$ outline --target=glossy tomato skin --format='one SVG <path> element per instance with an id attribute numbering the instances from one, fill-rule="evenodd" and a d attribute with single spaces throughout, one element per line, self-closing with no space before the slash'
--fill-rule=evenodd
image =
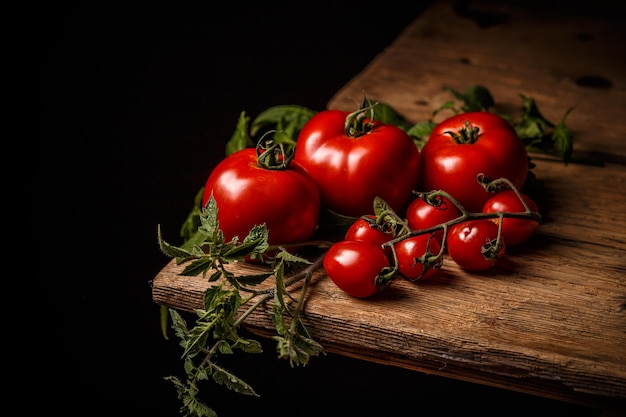
<path id="1" fill-rule="evenodd" d="M 398 262 L 397 266 L 400 274 L 410 280 L 425 280 L 429 279 L 436 274 L 441 263 L 439 263 L 437 269 L 434 266 L 425 271 L 424 265 L 417 260 L 424 255 L 428 251 L 433 255 L 437 255 L 440 251 L 441 247 L 439 241 L 434 238 L 430 238 L 430 234 L 423 234 L 406 238 L 395 244 L 395 249 Z"/>
<path id="2" fill-rule="evenodd" d="M 324 256 L 323 265 L 328 276 L 336 286 L 346 293 L 356 298 L 366 298 L 374 295 L 382 290 L 375 283 L 376 278 L 384 268 L 389 267 L 389 261 L 382 248 L 370 242 L 362 241 L 353 241 L 343 240 L 332 245 Z"/>
<path id="3" fill-rule="evenodd" d="M 380 197 L 399 214 L 403 213 L 419 180 L 420 156 L 418 148 L 407 134 L 396 126 L 384 124 L 375 121 L 373 130 L 366 134 L 355 138 L 347 135 L 345 131 L 346 118 L 350 113 L 338 110 L 326 110 L 315 114 L 305 125 L 298 136 L 294 159 L 305 168 L 318 184 L 323 207 L 345 216 L 357 217 L 373 213 L 373 203 L 376 196 Z"/>
<path id="4" fill-rule="evenodd" d="M 519 189 L 523 188 L 528 172 L 528 155 L 522 142 L 509 122 L 496 114 L 485 112 L 466 112 L 451 117 L 438 124 L 433 130 L 421 151 L 422 160 L 420 177 L 421 181 L 420 188 L 425 191 L 443 190 L 449 193 L 470 212 L 480 212 L 484 204 L 491 195 L 476 180 L 477 175 L 481 173 L 494 179 L 507 178 Z M 472 128 L 479 130 L 474 142 L 460 143 L 452 137 L 468 124 Z"/>
<path id="5" fill-rule="evenodd" d="M 501 241 L 502 245 L 495 258 L 491 259 L 487 259 L 482 252 L 482 246 L 490 242 L 495 243 L 498 233 L 498 225 L 492 221 L 487 219 L 480 219 L 463 222 L 453 225 L 450 229 L 447 236 L 447 247 L 450 258 L 462 268 L 469 271 L 482 271 L 491 268 L 505 253 L 506 249 L 505 242 Z"/>
<path id="6" fill-rule="evenodd" d="M 266 224 L 268 229 L 268 241 L 269 245 L 304 242 L 309 239 L 315 231 L 320 213 L 320 198 L 315 181 L 293 160 L 285 170 L 269 170 L 258 165 L 256 149 L 247 148 L 229 155 L 214 168 L 206 182 L 202 202 L 205 206 L 212 192 L 217 205 L 219 226 L 227 242 L 236 236 L 242 241 L 247 235 L 251 228 L 257 225 Z"/>
<path id="7" fill-rule="evenodd" d="M 376 224 L 374 215 L 370 215 L 359 218 L 353 222 L 347 230 L 344 237 L 344 240 L 351 240 L 371 242 L 376 245 L 380 246 L 394 238 L 393 231 L 389 229 L 384 225 L 378 225 Z M 384 252 L 389 255 L 391 252 L 391 248 L 387 247 Z"/>
<path id="8" fill-rule="evenodd" d="M 407 226 L 412 230 L 422 230 L 442 224 L 455 219 L 460 216 L 460 212 L 454 204 L 450 202 L 447 198 L 443 197 L 441 204 L 436 206 L 428 203 L 421 198 L 417 198 L 412 201 L 407 208 L 406 213 Z M 443 239 L 443 230 L 441 229 L 434 232 L 434 235 L 441 246 Z"/>
<path id="9" fill-rule="evenodd" d="M 539 223 L 533 220 L 510 218 L 504 218 L 502 225 L 502 235 L 507 246 L 511 246 L 521 244 L 530 238 L 535 232 Z M 499 192 L 492 196 L 485 204 L 482 211 L 485 213 L 504 212 L 524 212 L 525 208 L 514 190 L 507 189 Z M 532 211 L 539 213 L 538 208 L 535 202 L 527 195 L 521 193 L 522 197 Z M 499 219 L 494 219 L 495 224 L 499 224 Z"/>

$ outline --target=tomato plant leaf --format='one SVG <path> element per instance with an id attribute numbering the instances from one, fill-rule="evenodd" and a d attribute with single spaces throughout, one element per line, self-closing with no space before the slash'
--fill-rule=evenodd
<path id="1" fill-rule="evenodd" d="M 408 135 L 412 138 L 417 147 L 421 150 L 423 146 L 426 142 L 430 134 L 436 125 L 436 123 L 431 120 L 423 122 L 416 123 L 412 126 L 406 131 Z"/>
<path id="2" fill-rule="evenodd" d="M 305 258 L 298 256 L 293 253 L 289 252 L 285 250 L 281 250 L 276 256 L 276 258 L 288 264 L 309 264 L 313 263 L 309 260 Z"/>
<path id="3" fill-rule="evenodd" d="M 386 103 L 382 102 L 378 102 L 374 107 L 374 119 L 380 121 L 381 123 L 394 125 L 405 131 L 410 128 L 411 124 L 404 116 L 397 111 L 390 105 Z"/>
<path id="4" fill-rule="evenodd" d="M 573 108 L 569 108 L 561 120 L 556 126 L 554 130 L 552 135 L 552 139 L 555 144 L 556 148 L 563 160 L 566 166 L 570 160 L 571 156 L 573 152 L 573 136 L 570 130 L 566 128 L 565 124 L 565 120 Z"/>
<path id="5" fill-rule="evenodd" d="M 180 410 L 181 414 L 186 417 L 217 417 L 217 413 L 205 404 L 196 398 L 197 390 L 195 389 L 191 389 L 184 384 L 176 377 L 171 376 L 169 377 L 165 377 L 164 379 L 173 383 L 176 388 L 178 393 L 178 398 L 182 401 L 182 406 Z"/>
<path id="6" fill-rule="evenodd" d="M 192 261 L 185 267 L 181 273 L 182 276 L 197 276 L 201 274 L 204 274 L 214 266 L 214 260 L 209 257 L 202 257 Z"/>
<path id="7" fill-rule="evenodd" d="M 157 235 L 159 246 L 162 252 L 167 255 L 174 258 L 179 258 L 183 260 L 193 259 L 195 256 L 188 250 L 184 248 L 178 247 L 170 244 L 163 240 L 160 225 L 158 225 L 157 230 Z"/>
<path id="8" fill-rule="evenodd" d="M 227 156 L 239 150 L 243 149 L 247 147 L 254 147 L 255 144 L 251 137 L 249 133 L 249 129 L 250 117 L 246 115 L 245 111 L 242 111 L 239 118 L 234 132 L 230 139 L 226 145 L 226 156 Z"/>
<path id="9" fill-rule="evenodd" d="M 241 379 L 237 377 L 223 368 L 213 364 L 213 371 L 212 375 L 214 381 L 225 386 L 230 389 L 238 393 L 247 395 L 258 396 L 258 395 L 250 385 L 246 383 Z"/>
<path id="10" fill-rule="evenodd" d="M 194 203 L 187 217 L 181 226 L 180 231 L 180 237 L 184 240 L 191 238 L 198 228 L 200 224 L 200 215 L 202 210 L 201 203 L 204 191 L 204 187 L 201 187 L 194 199 Z"/>
<path id="11" fill-rule="evenodd" d="M 271 133 L 273 134 L 272 138 L 273 142 L 287 145 L 289 149 L 295 147 L 298 134 L 305 124 L 317 112 L 303 106 L 291 105 L 281 105 L 268 108 L 257 116 L 254 120 L 251 127 L 251 135 L 254 137 Z"/>
<path id="12" fill-rule="evenodd" d="M 513 125 L 519 137 L 526 146 L 536 146 L 542 143 L 542 141 L 548 129 L 553 128 L 554 124 L 545 118 L 538 108 L 534 99 L 520 94 L 523 101 L 523 111 L 520 120 L 514 123 Z"/>
<path id="13" fill-rule="evenodd" d="M 462 101 L 461 109 L 463 112 L 482 111 L 487 111 L 496 104 L 489 90 L 485 87 L 481 85 L 473 85 L 466 88 L 465 93 L 462 93 L 448 86 L 443 87 L 444 91 L 451 93 L 456 99 Z"/>
<path id="14" fill-rule="evenodd" d="M 184 348 L 183 356 L 193 357 L 197 353 L 207 344 L 207 341 L 211 331 L 221 316 L 214 311 L 207 311 L 200 309 L 196 309 L 197 319 L 194 326 L 188 331 Z"/>
<path id="15" fill-rule="evenodd" d="M 219 226 L 219 222 L 217 218 L 218 212 L 218 207 L 212 192 L 205 206 L 202 210 L 200 216 L 200 225 L 197 230 L 203 233 L 214 241 L 218 238 Z"/>
<path id="16" fill-rule="evenodd" d="M 244 352 L 249 353 L 262 353 L 262 346 L 257 340 L 249 339 L 238 338 L 236 342 L 233 346 L 238 349 Z"/>
<path id="17" fill-rule="evenodd" d="M 263 282 L 268 278 L 274 274 L 272 273 L 267 273 L 263 274 L 258 274 L 239 276 L 235 279 L 243 286 L 254 286 L 259 284 Z"/>

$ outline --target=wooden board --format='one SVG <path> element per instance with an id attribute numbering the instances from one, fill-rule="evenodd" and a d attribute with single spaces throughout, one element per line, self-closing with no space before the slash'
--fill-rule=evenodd
<path id="1" fill-rule="evenodd" d="M 466 273 L 447 260 L 442 271 L 431 282 L 413 283 L 397 280 L 382 295 L 366 300 L 353 299 L 336 288 L 320 269 L 315 273 L 305 309 L 305 322 L 313 338 L 330 351 L 358 358 L 567 401 L 609 409 L 626 409 L 626 176 L 626 64 L 624 18 L 566 13 L 545 17 L 513 3 L 469 2 L 473 12 L 487 10 L 503 18 L 503 23 L 483 29 L 472 19 L 457 15 L 450 1 L 435 2 L 368 66 L 332 98 L 327 107 L 353 110 L 365 91 L 370 98 L 391 104 L 411 121 L 425 121 L 438 106 L 451 97 L 442 89 L 445 84 L 461 91 L 473 83 L 489 86 L 501 111 L 513 114 L 521 104 L 520 93 L 535 98 L 546 117 L 557 122 L 571 105 L 577 106 L 566 121 L 575 136 L 575 150 L 605 159 L 604 167 L 564 163 L 534 154 L 535 172 L 544 187 L 538 202 L 544 218 L 536 234 L 528 243 L 513 249 L 494 269 L 482 274 Z M 157 303 L 189 311 L 202 306 L 202 296 L 209 283 L 204 279 L 179 276 L 182 267 L 170 262 L 153 280 L 153 300 Z M 248 329 L 263 336 L 274 335 L 273 325 L 264 311 L 258 311 L 245 322 Z M 236 274 L 256 269 L 245 264 L 233 264 Z M 588 83 L 601 86 L 608 80 L 609 87 L 587 87 Z"/>

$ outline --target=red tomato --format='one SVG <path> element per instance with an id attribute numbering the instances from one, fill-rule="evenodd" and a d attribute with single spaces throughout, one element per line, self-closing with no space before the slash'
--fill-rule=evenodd
<path id="1" fill-rule="evenodd" d="M 440 251 L 441 246 L 438 240 L 429 234 L 423 234 L 406 238 L 395 244 L 395 248 L 398 262 L 397 266 L 400 274 L 411 281 L 420 280 L 426 280 L 433 276 L 441 265 L 441 257 L 436 265 L 432 265 L 427 269 L 424 268 L 424 264 L 420 262 L 420 258 L 428 252 L 433 255 L 437 255 Z"/>
<path id="2" fill-rule="evenodd" d="M 509 122 L 496 114 L 485 112 L 468 112 L 453 116 L 439 123 L 433 130 L 421 151 L 422 160 L 421 169 L 421 188 L 426 191 L 443 190 L 449 193 L 470 212 L 480 212 L 484 204 L 491 195 L 477 181 L 477 175 L 481 173 L 493 179 L 507 178 L 519 189 L 523 188 L 528 172 L 528 155 L 522 142 Z"/>
<path id="3" fill-rule="evenodd" d="M 440 204 L 436 206 L 432 205 L 420 198 L 414 199 L 409 205 L 406 211 L 407 226 L 412 230 L 422 230 L 442 224 L 452 220 L 461 215 L 456 206 L 443 196 Z M 436 238 L 440 245 L 443 240 L 443 230 L 441 229 L 434 232 Z"/>
<path id="4" fill-rule="evenodd" d="M 333 244 L 325 255 L 322 263 L 327 274 L 336 286 L 351 296 L 358 298 L 364 298 L 369 297 L 381 291 L 383 287 L 376 284 L 377 278 L 385 268 L 389 268 L 389 261 L 382 248 L 372 243 L 363 241 L 351 241 L 345 240 Z"/>
<path id="5" fill-rule="evenodd" d="M 471 271 L 481 271 L 491 268 L 505 253 L 505 242 L 501 240 L 501 248 L 492 256 L 484 250 L 494 247 L 498 233 L 498 225 L 487 219 L 483 220 L 472 220 L 456 224 L 450 228 L 447 237 L 447 245 L 448 253 L 452 260 L 462 268 Z"/>
<path id="6" fill-rule="evenodd" d="M 511 218 L 504 218 L 502 222 L 502 234 L 507 246 L 517 245 L 529 239 L 535 232 L 539 223 L 535 220 Z M 492 196 L 485 204 L 482 211 L 485 213 L 504 212 L 525 212 L 526 209 L 514 190 L 507 189 L 499 192 Z M 522 193 L 522 197 L 525 201 L 531 210 L 538 213 L 538 208 L 535 202 L 529 197 Z M 494 219 L 497 225 L 500 219 Z"/>
<path id="7" fill-rule="evenodd" d="M 326 110 L 316 114 L 306 123 L 298 136 L 294 160 L 304 167 L 315 180 L 319 188 L 323 207 L 345 216 L 358 217 L 372 213 L 375 196 L 381 197 L 397 214 L 404 213 L 413 191 L 418 186 L 420 158 L 419 150 L 410 137 L 402 130 L 395 126 L 372 121 L 370 128 L 365 128 L 352 135 L 346 128 L 349 112 L 337 110 Z M 370 121 L 366 120 L 363 124 L 367 126 Z"/>
<path id="8" fill-rule="evenodd" d="M 268 231 L 268 241 L 269 245 L 305 242 L 311 237 L 317 225 L 320 211 L 320 198 L 315 182 L 293 159 L 285 170 L 270 170 L 259 165 L 256 150 L 252 148 L 247 148 L 229 155 L 216 166 L 209 176 L 206 182 L 202 202 L 205 206 L 212 192 L 217 205 L 219 226 L 227 242 L 236 236 L 242 241 L 254 225 L 266 224 Z"/>
<path id="9" fill-rule="evenodd" d="M 344 240 L 366 241 L 374 244 L 380 246 L 394 238 L 393 230 L 387 225 L 384 224 L 380 225 L 376 223 L 376 218 L 373 214 L 360 218 L 350 225 L 345 235 Z M 384 251 L 388 254 L 392 253 L 390 247 Z"/>

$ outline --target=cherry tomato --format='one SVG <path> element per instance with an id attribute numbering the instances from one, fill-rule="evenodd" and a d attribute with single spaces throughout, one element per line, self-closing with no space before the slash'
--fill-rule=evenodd
<path id="1" fill-rule="evenodd" d="M 377 224 L 375 215 L 368 215 L 358 219 L 353 223 L 350 226 L 345 233 L 344 240 L 366 241 L 374 244 L 380 246 L 394 238 L 394 231 L 386 224 Z M 384 251 L 388 254 L 391 254 L 391 248 L 387 247 Z"/>
<path id="2" fill-rule="evenodd" d="M 489 219 L 482 219 L 463 222 L 453 225 L 450 229 L 447 236 L 447 247 L 450 258 L 462 268 L 471 271 L 481 271 L 491 268 L 505 253 L 505 242 L 501 239 L 499 249 L 495 247 L 498 231 L 498 225 Z"/>
<path id="3" fill-rule="evenodd" d="M 493 179 L 506 178 L 519 189 L 523 188 L 528 172 L 528 155 L 522 142 L 509 122 L 496 114 L 485 112 L 468 112 L 453 116 L 439 123 L 433 130 L 421 151 L 422 160 L 420 177 L 421 181 L 420 188 L 425 191 L 443 190 L 452 195 L 463 207 L 472 212 L 480 212 L 484 204 L 491 195 L 477 182 L 477 175 L 482 174 Z"/>
<path id="4" fill-rule="evenodd" d="M 298 136 L 294 159 L 314 178 L 319 188 L 323 207 L 345 216 L 358 217 L 372 213 L 374 199 L 378 196 L 399 214 L 403 213 L 419 180 L 420 153 L 413 141 L 404 131 L 395 126 L 365 119 L 362 123 L 351 123 L 353 113 L 337 110 L 326 110 L 316 114 L 304 125 Z"/>
<path id="5" fill-rule="evenodd" d="M 445 197 L 441 197 L 440 204 L 436 205 L 430 204 L 421 198 L 414 199 L 409 205 L 406 211 L 407 226 L 413 230 L 422 230 L 442 224 L 452 220 L 458 217 L 460 213 L 456 206 Z M 443 240 L 443 230 L 441 229 L 434 232 L 434 235 L 440 245 Z"/>
<path id="6" fill-rule="evenodd" d="M 437 255 L 440 251 L 440 243 L 433 237 L 429 234 L 424 234 L 405 238 L 394 245 L 397 257 L 398 264 L 397 265 L 399 273 L 406 278 L 410 280 L 427 280 L 436 274 L 442 263 L 440 257 L 435 265 L 430 265 L 426 269 L 424 264 L 419 259 L 426 254 L 431 255 Z"/>
<path id="7" fill-rule="evenodd" d="M 218 211 L 217 220 L 227 242 L 236 236 L 242 241 L 253 226 L 266 224 L 268 231 L 268 241 L 269 245 L 305 242 L 311 237 L 316 228 L 320 211 L 320 198 L 315 181 L 292 159 L 286 169 L 267 169 L 259 164 L 257 152 L 254 148 L 246 148 L 231 154 L 221 161 L 210 174 L 206 182 L 202 202 L 204 207 L 212 194 L 216 202 Z"/>
<path id="8" fill-rule="evenodd" d="M 369 297 L 381 291 L 385 286 L 378 286 L 376 282 L 378 276 L 390 265 L 389 261 L 382 248 L 370 242 L 362 241 L 353 241 L 343 240 L 332 245 L 324 256 L 323 265 L 327 274 L 337 287 L 353 297 L 360 298 Z"/>
<path id="9" fill-rule="evenodd" d="M 504 218 L 502 222 L 502 236 L 508 247 L 509 246 L 517 245 L 529 239 L 535 232 L 539 223 L 535 220 L 511 218 Z M 502 212 L 524 212 L 526 209 L 514 190 L 507 189 L 499 192 L 492 196 L 485 204 L 482 211 L 485 213 Z M 523 199 L 531 210 L 538 213 L 538 208 L 535 202 L 527 195 L 521 193 Z M 497 225 L 500 219 L 494 219 Z"/>

